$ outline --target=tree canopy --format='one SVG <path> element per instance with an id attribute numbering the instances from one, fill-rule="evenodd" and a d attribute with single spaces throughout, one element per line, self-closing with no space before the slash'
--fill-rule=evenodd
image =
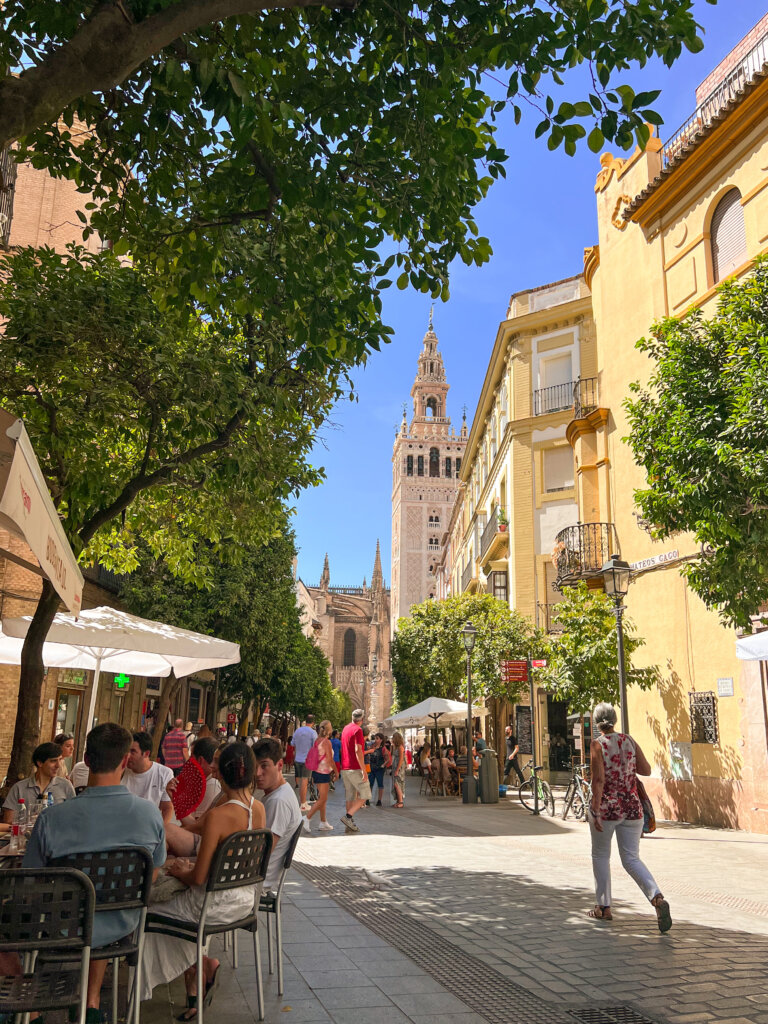
<path id="1" fill-rule="evenodd" d="M 631 431 L 627 440 L 635 458 L 647 474 L 647 486 L 635 492 L 636 503 L 659 539 L 687 530 L 703 548 L 703 556 L 682 568 L 689 584 L 709 607 L 718 609 L 725 622 L 749 629 L 751 619 L 768 600 L 768 322 L 768 260 L 758 259 L 754 272 L 743 280 L 727 282 L 721 287 L 717 311 L 710 320 L 696 309 L 680 320 L 670 318 L 654 325 L 651 335 L 637 343 L 655 362 L 648 386 L 632 385 L 633 398 L 626 402 Z"/>
<path id="2" fill-rule="evenodd" d="M 564 632 L 549 637 L 548 666 L 541 671 L 540 681 L 555 698 L 566 701 L 571 712 L 587 714 L 601 701 L 619 704 L 618 651 L 615 614 L 611 602 L 603 591 L 589 590 L 583 580 L 575 587 L 565 589 L 562 600 L 554 606 L 553 619 Z M 627 684 L 645 690 L 651 688 L 659 676 L 656 667 L 637 668 L 632 666 L 630 655 L 646 642 L 637 636 L 630 620 L 623 618 Z"/>
<path id="3" fill-rule="evenodd" d="M 441 601 L 429 600 L 412 607 L 410 618 L 399 619 L 392 644 L 392 666 L 395 682 L 395 710 L 413 705 L 431 696 L 466 700 L 466 656 L 461 631 L 469 620 L 478 630 L 472 657 L 473 698 L 481 699 L 492 696 L 514 700 L 519 695 L 500 680 L 500 664 L 501 660 L 542 656 L 546 646 L 545 637 L 528 619 L 510 608 L 507 603 L 487 594 L 464 594 Z"/>

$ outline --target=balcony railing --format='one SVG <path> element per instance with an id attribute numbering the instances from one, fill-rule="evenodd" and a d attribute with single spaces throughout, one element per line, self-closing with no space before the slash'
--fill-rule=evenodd
<path id="1" fill-rule="evenodd" d="M 552 558 L 557 572 L 556 585 L 557 589 L 599 576 L 603 565 L 612 555 L 620 553 L 616 531 L 613 523 L 590 523 L 573 525 L 557 533 Z"/>
<path id="2" fill-rule="evenodd" d="M 99 564 L 95 566 L 84 567 L 82 571 L 84 577 L 92 581 L 102 588 L 112 593 L 118 593 L 121 585 L 121 580 L 125 578 L 116 574 L 112 571 Z"/>
<path id="3" fill-rule="evenodd" d="M 688 148 L 700 133 L 709 127 L 716 118 L 744 87 L 752 81 L 756 74 L 768 61 L 768 34 L 764 34 L 756 44 L 726 77 L 697 107 L 693 113 L 668 140 L 662 148 L 662 166 L 665 168 Z"/>
<path id="4" fill-rule="evenodd" d="M 535 417 L 572 408 L 574 381 L 561 384 L 536 390 L 533 394 L 533 413 Z"/>
<path id="5" fill-rule="evenodd" d="M 564 631 L 562 625 L 554 620 L 554 613 L 557 607 L 557 603 L 550 604 L 548 603 L 537 603 L 537 625 L 548 633 L 560 633 Z"/>
<path id="6" fill-rule="evenodd" d="M 489 520 L 482 533 L 481 537 L 480 548 L 481 558 L 485 556 L 495 538 L 499 532 L 506 533 L 507 529 L 506 523 L 501 531 L 500 515 L 501 511 L 499 506 L 495 506 Z"/>
<path id="7" fill-rule="evenodd" d="M 12 219 L 17 165 L 9 149 L 0 150 L 0 247 L 8 247 Z"/>
<path id="8" fill-rule="evenodd" d="M 474 566 L 473 561 L 470 561 L 463 571 L 461 579 L 462 588 L 462 592 L 465 592 L 468 588 L 474 576 Z"/>
<path id="9" fill-rule="evenodd" d="M 589 378 L 579 378 L 575 383 L 573 387 L 573 396 L 574 418 L 581 419 L 598 408 L 598 377 L 591 377 Z"/>

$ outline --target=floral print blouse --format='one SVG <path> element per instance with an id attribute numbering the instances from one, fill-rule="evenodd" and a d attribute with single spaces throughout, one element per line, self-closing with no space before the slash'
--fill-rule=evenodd
<path id="1" fill-rule="evenodd" d="M 608 734 L 600 734 L 596 737 L 602 749 L 605 771 L 605 781 L 600 808 L 600 816 L 604 821 L 635 820 L 643 817 L 643 811 L 637 791 L 636 768 L 636 757 L 634 741 L 626 734 L 613 732 Z"/>

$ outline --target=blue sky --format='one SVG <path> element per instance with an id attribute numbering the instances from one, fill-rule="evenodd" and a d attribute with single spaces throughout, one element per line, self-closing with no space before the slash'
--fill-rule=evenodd
<path id="1" fill-rule="evenodd" d="M 476 212 L 480 232 L 490 239 L 495 255 L 482 268 L 469 268 L 458 262 L 451 272 L 449 302 L 435 305 L 434 321 L 449 380 L 448 413 L 458 428 L 465 403 L 470 424 L 499 322 L 504 318 L 510 293 L 581 272 L 583 248 L 597 241 L 594 184 L 600 160 L 583 145 L 574 158 L 547 149 L 544 141 L 533 140 L 533 130 L 540 117 L 531 115 L 517 128 L 510 117 L 500 119 L 498 139 L 510 155 L 506 165 L 507 178 L 495 184 Z M 430 297 L 411 291 L 384 291 L 384 321 L 394 328 L 394 340 L 354 375 L 358 402 L 340 404 L 323 430 L 313 453 L 313 464 L 325 467 L 326 483 L 303 493 L 297 504 L 295 524 L 299 549 L 299 575 L 308 583 L 318 582 L 325 553 L 329 555 L 332 585 L 360 585 L 364 576 L 370 581 L 377 537 L 381 542 L 384 577 L 389 583 L 390 564 L 392 444 L 404 401 L 411 412 L 409 393 L 429 315 Z M 663 89 L 654 106 L 666 120 L 659 133 L 668 138 L 695 108 L 695 87 L 766 12 L 765 0 L 721 0 L 716 7 L 696 0 L 695 15 L 705 30 L 703 51 L 695 55 L 685 52 L 671 70 L 657 62 L 624 77 L 636 90 Z M 569 99 L 567 83 L 560 99 Z"/>

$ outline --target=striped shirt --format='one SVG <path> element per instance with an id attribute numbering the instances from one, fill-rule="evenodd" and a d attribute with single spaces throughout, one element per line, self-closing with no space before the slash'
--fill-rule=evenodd
<path id="1" fill-rule="evenodd" d="M 185 762 L 185 754 L 188 750 L 187 739 L 186 735 L 182 730 L 174 728 L 164 738 L 161 746 L 164 759 L 165 765 L 173 770 L 175 770 L 183 766 Z"/>

